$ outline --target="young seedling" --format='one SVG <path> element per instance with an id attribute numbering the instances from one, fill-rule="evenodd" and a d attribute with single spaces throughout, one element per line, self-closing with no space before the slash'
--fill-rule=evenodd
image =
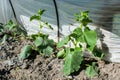
<path id="1" fill-rule="evenodd" d="M 39 22 L 39 26 L 40 30 L 38 31 L 39 32 L 30 36 L 30 38 L 32 41 L 33 39 L 34 45 L 30 45 L 33 47 L 31 48 L 37 51 L 41 54 L 45 56 L 50 56 L 53 51 L 54 45 L 55 45 L 54 41 L 48 38 L 50 36 L 47 34 L 42 33 L 42 30 L 44 26 L 48 26 L 47 27 L 52 30 L 54 29 L 50 26 L 52 25 L 47 24 L 49 23 L 42 20 L 41 19 L 42 16 L 45 11 L 46 10 L 39 10 L 37 14 L 30 17 L 30 21 L 37 20 Z M 20 58 L 24 57 L 24 59 L 28 57 L 28 56 L 25 57 L 21 55 L 22 57 Z M 22 55 L 26 54 L 28 53 L 25 53 Z"/>
<path id="2" fill-rule="evenodd" d="M 5 24 L 0 24 L 0 36 L 2 37 L 1 44 L 4 44 L 10 36 L 14 36 L 13 37 L 15 40 L 18 34 L 19 36 L 24 32 L 26 32 L 17 26 L 19 25 L 15 24 L 11 19 L 7 24 L 3 25 Z"/>
<path id="3" fill-rule="evenodd" d="M 86 12 L 81 12 L 80 14 L 76 14 L 75 17 L 76 17 L 75 19 L 79 24 L 80 26 L 78 28 L 74 29 L 72 33 L 66 37 L 56 45 L 58 46 L 56 47 L 60 48 L 65 45 L 69 42 L 71 42 L 74 46 L 74 48 L 68 48 L 62 49 L 62 50 L 58 52 L 57 57 L 60 58 L 60 57 L 65 59 L 65 63 L 63 69 L 63 71 L 65 75 L 69 75 L 74 72 L 79 70 L 80 68 L 80 66 L 84 59 L 83 54 L 86 50 L 90 52 L 90 53 L 94 53 L 96 45 L 97 39 L 98 39 L 97 34 L 95 31 L 90 29 L 87 25 L 92 22 L 89 18 L 88 13 L 88 11 L 84 11 Z M 92 69 L 93 71 L 93 68 L 88 68 L 90 69 L 86 69 L 88 70 Z M 90 75 L 88 76 L 93 76 L 94 74 Z M 93 65 L 91 66 L 95 66 L 97 65 Z"/>

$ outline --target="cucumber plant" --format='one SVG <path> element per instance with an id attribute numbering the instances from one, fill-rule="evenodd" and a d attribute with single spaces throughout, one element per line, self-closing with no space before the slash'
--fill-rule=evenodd
<path id="1" fill-rule="evenodd" d="M 63 58 L 65 59 L 65 63 L 63 67 L 63 71 L 65 75 L 69 75 L 74 72 L 79 70 L 81 66 L 79 66 L 83 63 L 84 59 L 84 55 L 83 57 L 85 51 L 89 51 L 89 52 L 94 54 L 94 53 L 96 50 L 96 43 L 98 38 L 97 33 L 95 30 L 91 30 L 87 25 L 93 21 L 91 20 L 90 20 L 88 15 L 88 11 L 84 11 L 84 12 L 79 13 L 81 14 L 75 14 L 75 18 L 76 22 L 80 23 L 79 24 L 78 28 L 74 29 L 72 33 L 64 38 L 64 39 L 59 42 L 58 41 L 57 47 L 60 48 L 61 48 L 63 49 L 61 50 L 57 53 L 57 57 L 59 58 Z M 86 71 L 87 75 L 91 77 L 92 76 L 97 75 L 98 69 L 96 69 L 96 63 L 94 62 L 91 66 L 90 64 L 86 70 L 88 70 Z M 66 47 L 66 48 L 62 48 L 63 46 L 67 44 L 69 43 L 67 42 L 71 42 L 74 46 L 73 48 Z M 104 53 L 100 52 L 98 52 L 102 55 Z M 89 71 L 94 72 L 90 74 L 91 73 Z M 95 55 L 95 57 L 99 57 L 97 56 Z M 95 54 L 97 54 L 96 52 Z"/>
<path id="2" fill-rule="evenodd" d="M 42 16 L 45 11 L 46 10 L 40 9 L 37 14 L 30 17 L 30 21 L 37 20 L 39 23 L 39 27 L 40 31 L 39 29 L 38 33 L 34 34 L 31 35 L 30 38 L 32 41 L 33 39 L 34 45 L 30 45 L 33 47 L 31 48 L 30 49 L 33 49 L 37 51 L 41 54 L 45 56 L 50 56 L 53 51 L 53 50 L 55 43 L 54 41 L 48 38 L 50 36 L 47 34 L 42 33 L 42 31 L 43 27 L 47 26 L 47 27 L 52 30 L 54 29 L 50 26 L 52 25 L 47 24 L 49 23 L 42 20 L 41 19 Z M 28 46 L 28 50 L 25 49 L 27 49 L 26 46 L 22 49 L 26 51 L 22 51 L 20 54 L 20 58 L 24 59 L 28 57 L 29 55 L 25 57 L 24 55 L 26 54 L 26 55 L 31 53 L 26 52 L 27 50 L 28 52 L 29 48 Z"/>
<path id="3" fill-rule="evenodd" d="M 10 21 L 6 24 L 5 25 L 1 23 L 0 26 L 0 36 L 2 37 L 1 42 L 1 44 L 4 44 L 10 36 L 13 36 L 14 40 L 15 40 L 18 35 L 20 36 L 22 34 L 28 34 L 26 32 L 19 27 L 17 26 L 19 25 L 15 24 L 12 20 L 8 20 Z"/>

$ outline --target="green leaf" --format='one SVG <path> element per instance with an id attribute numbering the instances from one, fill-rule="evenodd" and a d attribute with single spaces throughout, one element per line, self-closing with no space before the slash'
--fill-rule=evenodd
<path id="1" fill-rule="evenodd" d="M 79 42 L 85 42 L 83 33 L 81 29 L 82 28 L 76 28 L 70 36 L 71 37 L 73 37 L 77 42 L 81 41 Z"/>
<path id="2" fill-rule="evenodd" d="M 75 30 L 74 28 L 73 34 L 77 34 L 76 35 L 75 39 L 77 37 L 81 37 L 79 36 L 83 35 L 82 29 L 80 28 L 76 28 Z M 73 35 L 73 37 L 74 37 L 74 36 Z"/>
<path id="3" fill-rule="evenodd" d="M 77 52 L 79 51 L 75 52 L 72 52 L 67 55 L 65 59 L 65 64 L 63 68 L 63 71 L 65 75 L 68 75 L 74 72 L 79 70 L 80 68 L 80 64 L 81 64 L 83 60 L 83 56 L 82 56 L 81 52 Z"/>
<path id="4" fill-rule="evenodd" d="M 38 47 L 42 45 L 43 43 L 43 38 L 41 37 L 37 37 L 35 41 L 34 42 L 36 47 Z"/>
<path id="5" fill-rule="evenodd" d="M 36 39 L 38 36 L 38 34 L 32 34 L 31 36 L 30 34 L 30 39 L 35 40 L 36 40 Z"/>
<path id="6" fill-rule="evenodd" d="M 45 24 L 49 29 L 53 30 L 53 27 L 49 24 L 47 23 L 49 22 L 44 22 Z"/>
<path id="7" fill-rule="evenodd" d="M 99 58 L 103 59 L 105 55 L 105 53 L 102 53 L 104 52 L 100 49 L 96 47 L 95 47 L 93 51 L 94 56 Z"/>
<path id="8" fill-rule="evenodd" d="M 2 40 L 1 44 L 5 44 L 7 39 L 9 38 L 9 35 L 7 34 L 5 34 L 2 39 Z"/>
<path id="9" fill-rule="evenodd" d="M 54 47 L 55 43 L 56 44 L 52 39 L 48 39 L 48 45 L 52 47 Z"/>
<path id="10" fill-rule="evenodd" d="M 88 15 L 89 11 L 85 11 L 83 12 L 79 13 L 81 14 L 75 14 L 75 20 L 82 24 L 84 26 L 88 25 L 87 24 L 92 22 L 92 20 L 90 20 Z"/>
<path id="11" fill-rule="evenodd" d="M 66 47 L 65 50 L 66 55 L 70 53 L 71 52 L 70 47 Z"/>
<path id="12" fill-rule="evenodd" d="M 12 22 L 14 21 L 10 20 L 5 26 L 5 28 L 9 29 L 7 30 L 12 30 L 16 28 L 17 30 L 17 25 Z"/>
<path id="13" fill-rule="evenodd" d="M 20 35 L 21 34 L 25 37 L 29 36 L 27 35 L 27 31 L 26 30 L 19 27 L 18 26 L 17 31 L 19 31 Z"/>
<path id="14" fill-rule="evenodd" d="M 77 47 L 73 50 L 78 51 L 82 51 L 82 48 L 78 47 Z"/>
<path id="15" fill-rule="evenodd" d="M 97 40 L 97 33 L 95 31 L 91 30 L 89 31 L 85 31 L 84 33 L 85 39 L 87 43 L 89 46 L 89 50 L 92 51 L 93 51 L 94 48 L 96 44 Z"/>
<path id="16" fill-rule="evenodd" d="M 53 51 L 53 48 L 49 46 L 46 47 L 48 48 L 43 49 L 43 55 L 46 56 L 50 56 Z"/>
<path id="17" fill-rule="evenodd" d="M 48 46 L 49 45 L 49 41 L 48 37 L 43 37 L 43 41 L 42 46 Z"/>
<path id="18" fill-rule="evenodd" d="M 92 65 L 87 67 L 86 72 L 87 76 L 90 77 L 95 77 L 93 76 L 98 75 L 98 67 L 97 67 L 95 62 L 93 62 Z"/>
<path id="19" fill-rule="evenodd" d="M 44 9 L 40 9 L 39 11 L 38 9 L 38 15 L 40 15 L 40 16 L 46 11 Z"/>
<path id="20" fill-rule="evenodd" d="M 63 48 L 62 50 L 60 50 L 57 54 L 57 58 L 63 58 L 65 54 L 65 52 Z"/>
<path id="21" fill-rule="evenodd" d="M 37 15 L 34 15 L 30 17 L 30 21 L 35 20 L 40 20 L 41 17 Z"/>
<path id="22" fill-rule="evenodd" d="M 19 58 L 21 59 L 25 59 L 29 57 L 31 55 L 32 51 L 32 47 L 29 45 L 25 45 L 21 50 L 21 52 Z"/>
<path id="23" fill-rule="evenodd" d="M 68 43 L 70 39 L 68 35 L 67 37 L 66 37 L 62 40 L 59 42 L 58 41 L 57 47 L 59 48 L 63 46 Z"/>

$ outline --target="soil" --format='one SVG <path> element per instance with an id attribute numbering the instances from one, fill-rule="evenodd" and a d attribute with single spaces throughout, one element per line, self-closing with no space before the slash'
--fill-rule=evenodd
<path id="1" fill-rule="evenodd" d="M 88 78 L 85 73 L 85 70 L 84 65 L 81 71 L 80 69 L 79 71 L 74 73 L 69 76 L 65 76 L 62 71 L 63 63 L 64 65 L 64 60 L 62 59 L 57 59 L 54 53 L 49 57 L 45 57 L 38 54 L 37 52 L 33 51 L 33 53 L 28 59 L 22 60 L 19 59 L 19 54 L 21 50 L 22 47 L 26 44 L 31 44 L 33 43 L 29 40 L 25 40 L 21 39 L 17 41 L 16 41 L 11 38 L 9 38 L 9 40 L 4 44 L 0 45 L 0 80 L 120 80 L 120 75 L 119 77 L 120 71 L 120 64 L 118 63 L 110 63 L 102 61 L 99 61 L 98 65 L 99 69 L 99 74 L 96 76 L 92 78 Z M 89 62 L 89 60 L 86 60 L 86 62 Z"/>

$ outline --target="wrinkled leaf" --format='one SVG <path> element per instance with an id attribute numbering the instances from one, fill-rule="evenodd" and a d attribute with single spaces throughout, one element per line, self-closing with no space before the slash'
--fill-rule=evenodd
<path id="1" fill-rule="evenodd" d="M 38 47 L 42 45 L 43 43 L 43 38 L 41 37 L 37 37 L 35 41 L 34 42 L 36 47 Z"/>
<path id="2" fill-rule="evenodd" d="M 68 43 L 70 39 L 68 35 L 67 37 L 66 37 L 62 40 L 59 42 L 58 41 L 57 47 L 59 48 L 63 46 Z"/>
<path id="3" fill-rule="evenodd" d="M 65 63 L 63 69 L 64 74 L 67 75 L 68 75 L 74 72 L 79 70 L 80 69 L 80 65 L 83 60 L 83 56 L 82 56 L 81 52 L 77 52 L 79 51 L 75 52 L 72 52 L 67 55 L 65 59 Z"/>
<path id="4" fill-rule="evenodd" d="M 81 41 L 79 42 L 85 42 L 83 33 L 81 29 L 82 28 L 76 28 L 70 36 L 71 37 L 73 37 L 77 42 Z"/>
<path id="5" fill-rule="evenodd" d="M 32 47 L 29 45 L 25 45 L 21 50 L 21 52 L 19 58 L 21 59 L 25 59 L 29 57 L 31 55 L 32 51 Z"/>
<path id="6" fill-rule="evenodd" d="M 53 48 L 49 46 L 46 47 L 48 48 L 43 49 L 43 55 L 46 56 L 50 56 L 53 51 Z"/>
<path id="7" fill-rule="evenodd" d="M 91 30 L 90 31 L 86 31 L 84 32 L 85 38 L 86 41 L 89 46 L 89 48 L 92 52 L 96 44 L 97 40 L 97 33 L 95 31 Z"/>
<path id="8" fill-rule="evenodd" d="M 93 76 L 98 75 L 98 67 L 97 67 L 95 62 L 93 62 L 92 65 L 87 67 L 86 72 L 87 76 L 90 77 L 95 77 Z"/>

